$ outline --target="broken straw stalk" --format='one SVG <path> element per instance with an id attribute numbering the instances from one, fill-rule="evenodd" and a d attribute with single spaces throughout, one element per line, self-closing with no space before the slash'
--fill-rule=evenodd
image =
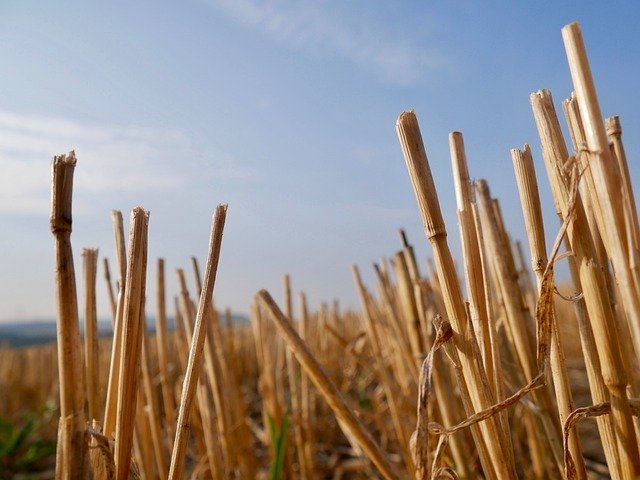
<path id="1" fill-rule="evenodd" d="M 394 479 L 398 477 L 385 454 L 370 436 L 370 434 L 346 402 L 336 387 L 331 381 L 290 324 L 268 293 L 263 290 L 258 293 L 258 298 L 267 311 L 281 334 L 307 374 L 323 396 L 338 418 L 345 426 L 353 437 L 386 479 Z"/>
<path id="2" fill-rule="evenodd" d="M 52 207 L 50 225 L 55 240 L 58 366 L 60 382 L 60 411 L 61 419 L 56 468 L 56 475 L 60 478 L 81 478 L 84 473 L 84 432 L 85 424 L 84 407 L 85 395 L 81 356 L 78 313 L 74 265 L 71 244 L 73 175 L 76 164 L 75 152 L 71 151 L 68 155 L 55 156 L 52 165 Z"/>
<path id="3" fill-rule="evenodd" d="M 182 474 L 188 430 L 188 421 L 203 359 L 203 350 L 206 331 L 206 318 L 211 302 L 219 258 L 227 206 L 222 204 L 216 208 L 213 220 L 209 250 L 205 273 L 205 277 L 197 313 L 193 339 L 185 376 L 182 395 L 178 417 L 178 423 L 169 473 L 169 478 L 180 478 Z"/>

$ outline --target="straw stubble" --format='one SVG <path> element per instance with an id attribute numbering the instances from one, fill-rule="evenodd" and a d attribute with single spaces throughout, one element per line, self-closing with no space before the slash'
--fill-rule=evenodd
<path id="1" fill-rule="evenodd" d="M 189 430 L 189 418 L 197 384 L 200 375 L 203 358 L 203 350 L 206 331 L 206 319 L 212 299 L 221 247 L 223 232 L 227 209 L 227 205 L 219 205 L 215 211 L 212 224 L 211 235 L 202 292 L 199 301 L 193 337 L 183 384 L 176 432 L 169 473 L 169 479 L 175 479 L 182 478 L 185 453 Z"/>
<path id="2" fill-rule="evenodd" d="M 73 176 L 76 163 L 75 151 L 65 155 L 55 156 L 52 163 L 52 205 L 50 225 L 55 241 L 56 268 L 55 273 L 57 316 L 58 367 L 60 388 L 60 422 L 56 462 L 56 478 L 67 479 L 84 477 L 85 442 L 84 438 L 85 422 L 84 409 L 85 395 L 80 340 L 76 285 L 72 249 L 71 245 Z"/>
<path id="3" fill-rule="evenodd" d="M 136 400 L 138 392 L 138 379 L 140 372 L 140 361 L 142 344 L 146 277 L 147 255 L 147 238 L 149 213 L 139 206 L 132 211 L 129 241 L 129 256 L 127 264 L 123 308 L 122 348 L 121 353 L 117 394 L 117 405 L 115 426 L 116 438 L 114 457 L 116 468 L 116 480 L 123 480 L 128 477 L 130 466 L 134 419 L 136 415 Z"/>
<path id="4" fill-rule="evenodd" d="M 466 402 L 468 415 L 488 407 L 494 402 L 488 384 L 485 370 L 474 355 L 469 332 L 470 327 L 451 253 L 447 245 L 445 224 L 441 212 L 435 186 L 428 162 L 416 116 L 413 111 L 400 113 L 396 126 L 397 131 L 421 213 L 426 235 L 433 248 L 435 262 L 447 313 L 454 332 L 453 339 L 460 358 L 462 374 L 466 388 L 461 388 L 462 395 L 467 396 Z M 510 461 L 509 445 L 502 433 L 501 427 L 496 418 L 490 418 L 478 426 L 482 435 L 474 435 L 484 467 L 490 470 L 484 473 L 502 478 L 515 478 L 514 464 Z"/>

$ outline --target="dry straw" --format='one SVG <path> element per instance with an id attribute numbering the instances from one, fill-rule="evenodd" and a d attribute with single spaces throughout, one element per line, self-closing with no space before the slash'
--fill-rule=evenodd
<path id="1" fill-rule="evenodd" d="M 415 112 L 400 113 L 396 128 L 433 257 L 423 268 L 403 230 L 399 250 L 373 265 L 374 290 L 368 288 L 357 266 L 352 269 L 361 309 L 356 313 L 325 302 L 317 311 L 309 310 L 305 293 L 294 296 L 289 275 L 284 275 L 284 313 L 265 290 L 258 292 L 249 324 L 236 323 L 227 309 L 225 327 L 212 301 L 227 206 L 215 208 L 204 277 L 195 258 L 191 258 L 198 302 L 191 298 L 184 269 L 178 268 L 179 296 L 174 297 L 175 329 L 169 327 L 164 259 L 156 261 L 155 342 L 146 330 L 145 315 L 149 213 L 141 208 L 133 209 L 127 245 L 121 212 L 112 211 L 116 251 L 113 281 L 106 257 L 102 262 L 114 327 L 112 339 L 98 339 L 96 299 L 97 249 L 84 249 L 84 357 L 82 353 L 71 241 L 71 203 L 75 153 L 53 158 L 51 227 L 56 249 L 57 353 L 51 346 L 17 350 L 0 346 L 0 408 L 9 415 L 59 396 L 61 416 L 57 432 L 56 478 L 263 478 L 277 462 L 286 478 L 456 478 L 590 478 L 596 469 L 617 480 L 640 475 L 637 420 L 640 379 L 635 373 L 640 349 L 640 227 L 619 117 L 602 118 L 579 26 L 571 23 L 562 30 L 575 91 L 563 104 L 574 152 L 568 150 L 550 93 L 542 89 L 530 97 L 553 201 L 561 223 L 555 244 L 548 250 L 535 161 L 528 145 L 511 153 L 529 244 L 529 260 L 521 243 L 513 244 L 500 205 L 484 179 L 473 182 L 461 132 L 452 132 L 449 137 L 462 256 L 457 267 L 448 244 L 445 223 Z M 566 257 L 577 296 L 556 296 L 555 263 Z M 590 439 L 578 426 L 579 420 L 595 416 L 597 429 Z M 288 418 L 292 423 L 291 435 L 270 434 L 270 423 L 279 430 Z M 576 321 L 580 345 L 566 334 Z M 597 439 L 603 455 L 595 463 L 592 444 Z M 59 378 L 58 384 L 37 373 L 50 371 Z"/>
<path id="2" fill-rule="evenodd" d="M 198 306 L 195 327 L 184 380 L 178 418 L 178 423 L 170 465 L 169 478 L 182 478 L 183 470 L 187 437 L 189 430 L 189 417 L 198 380 L 203 360 L 203 350 L 206 331 L 206 316 L 211 304 L 221 247 L 223 232 L 227 209 L 227 205 L 220 205 L 216 208 L 213 219 L 208 257 L 206 266 L 202 292 Z"/>
<path id="3" fill-rule="evenodd" d="M 452 256 L 447 244 L 445 226 L 440 209 L 434 182 L 432 177 L 417 120 L 414 112 L 404 112 L 399 116 L 396 127 L 421 213 L 426 235 L 432 245 L 439 279 L 447 313 L 454 332 L 453 337 L 460 360 L 464 383 L 461 387 L 469 415 L 489 407 L 494 401 L 482 363 L 478 362 L 473 344 L 474 340 L 470 331 L 470 326 Z M 475 437 L 485 469 L 495 475 L 507 478 L 515 476 L 514 466 L 509 460 L 511 456 L 509 443 L 503 434 L 502 429 L 494 417 L 479 425 L 480 432 Z"/>
<path id="4" fill-rule="evenodd" d="M 335 385 L 329 378 L 308 348 L 295 331 L 288 320 L 267 292 L 263 290 L 258 293 L 258 298 L 269 314 L 283 338 L 306 373 L 318 389 L 327 403 L 357 443 L 364 451 L 386 479 L 394 479 L 399 477 L 387 457 L 373 439 L 368 431 L 349 406 Z"/>
<path id="5" fill-rule="evenodd" d="M 149 213 L 139 207 L 132 211 L 129 244 L 129 257 L 127 265 L 123 307 L 122 349 L 121 353 L 118 383 L 117 408 L 115 427 L 116 431 L 114 457 L 116 468 L 116 479 L 121 480 L 128 478 L 130 466 L 134 420 L 136 413 L 136 402 L 143 333 L 145 291 L 147 259 L 147 237 Z"/>
<path id="6" fill-rule="evenodd" d="M 60 412 L 61 418 L 58 441 L 56 472 L 56 478 L 82 478 L 84 473 L 85 443 L 84 439 L 85 419 L 84 411 L 85 393 L 81 354 L 75 274 L 71 244 L 73 175 L 76 164 L 76 154 L 72 151 L 68 154 L 54 157 L 52 164 L 52 206 L 50 224 L 55 241 L 56 277 L 58 367 L 60 382 Z"/>

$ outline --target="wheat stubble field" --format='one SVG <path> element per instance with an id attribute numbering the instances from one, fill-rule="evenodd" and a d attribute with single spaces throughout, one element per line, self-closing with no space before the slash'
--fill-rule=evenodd
<path id="1" fill-rule="evenodd" d="M 147 258 L 149 213 L 142 207 L 132 210 L 127 238 L 122 212 L 112 212 L 117 258 L 98 261 L 97 250 L 84 249 L 82 265 L 74 268 L 72 250 L 73 173 L 83 162 L 72 153 L 53 157 L 51 225 L 56 255 L 57 345 L 0 350 L 1 478 L 265 478 L 382 478 L 386 479 L 485 478 L 635 478 L 640 476 L 638 353 L 640 349 L 640 227 L 623 144 L 620 118 L 602 117 L 579 25 L 564 26 L 562 34 L 573 81 L 571 98 L 558 103 L 546 89 L 531 94 L 530 101 L 542 148 L 545 171 L 535 171 L 530 146 L 510 150 L 528 238 L 514 244 L 486 179 L 471 180 L 461 132 L 449 134 L 457 212 L 441 212 L 437 194 L 451 190 L 433 179 L 415 111 L 401 112 L 395 127 L 433 257 L 425 263 L 414 255 L 412 243 L 423 242 L 400 233 L 397 251 L 374 265 L 376 285 L 365 285 L 356 265 L 352 273 L 361 303 L 360 311 L 342 311 L 336 304 L 309 311 L 304 292 L 295 293 L 295 280 L 284 275 L 282 292 L 256 292 L 248 325 L 231 321 L 231 313 L 217 310 L 214 297 L 218 260 L 224 253 L 223 233 L 226 216 L 235 214 L 233 205 L 218 204 L 213 213 L 207 260 L 203 270 L 193 258 L 185 269 L 165 273 L 164 260 Z M 112 338 L 97 338 L 95 289 L 108 288 L 114 331 Z M 556 211 L 541 212 L 538 182 L 549 183 Z M 559 220 L 554 244 L 547 244 L 542 218 L 556 214 Z M 557 262 L 567 262 L 572 280 L 559 285 L 554 275 Z M 446 235 L 460 235 L 464 256 L 453 259 Z M 179 292 L 165 292 L 165 275 L 178 275 Z M 443 215 L 456 215 L 460 232 L 447 232 Z M 156 299 L 144 295 L 148 282 L 156 282 Z M 147 332 L 146 314 L 155 318 L 155 335 Z M 86 295 L 78 299 L 76 284 L 82 282 Z M 168 329 L 167 317 L 175 318 L 175 329 Z"/>

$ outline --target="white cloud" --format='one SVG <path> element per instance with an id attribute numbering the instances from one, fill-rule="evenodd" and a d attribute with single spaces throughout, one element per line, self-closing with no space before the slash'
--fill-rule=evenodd
<path id="1" fill-rule="evenodd" d="M 231 157 L 214 153 L 197 147 L 192 140 L 179 131 L 146 128 L 137 126 L 99 125 L 89 125 L 65 118 L 37 115 L 25 115 L 0 110 L 0 212 L 21 213 L 48 213 L 50 198 L 50 163 L 53 156 L 74 149 L 78 157 L 78 166 L 75 173 L 74 189 L 95 196 L 117 195 L 130 190 L 175 190 L 187 184 L 195 173 L 189 165 L 185 164 L 184 159 L 195 159 L 201 175 L 206 162 L 206 172 L 212 176 L 245 180 L 254 177 L 254 172 L 250 169 L 237 167 Z"/>
<path id="2" fill-rule="evenodd" d="M 215 6 L 236 20 L 251 28 L 257 29 L 292 48 L 326 51 L 336 54 L 352 62 L 377 74 L 386 81 L 399 84 L 410 84 L 429 71 L 442 66 L 445 62 L 442 56 L 413 43 L 401 31 L 390 31 L 388 27 L 380 24 L 374 24 L 360 15 L 340 16 L 328 3 L 320 1 L 274 0 L 206 0 L 208 4 Z"/>

